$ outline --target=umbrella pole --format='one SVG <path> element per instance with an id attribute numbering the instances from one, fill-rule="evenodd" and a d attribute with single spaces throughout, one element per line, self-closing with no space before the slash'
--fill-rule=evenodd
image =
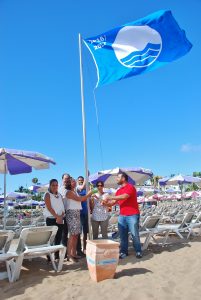
<path id="1" fill-rule="evenodd" d="M 183 186 L 184 185 L 180 184 L 181 195 L 182 207 L 184 206 L 183 192 Z"/>
<path id="2" fill-rule="evenodd" d="M 7 170 L 6 167 L 6 163 L 5 161 L 4 174 L 4 214 L 3 227 L 5 231 L 6 227 L 6 218 L 7 210 L 6 195 L 6 174 Z"/>
<path id="3" fill-rule="evenodd" d="M 32 197 L 31 200 L 31 225 L 32 223 L 32 219 L 33 219 L 32 215 L 33 213 L 32 208 L 33 210 L 32 203 Z"/>
<path id="4" fill-rule="evenodd" d="M 80 76 L 81 94 L 82 112 L 82 121 L 83 135 L 84 153 L 85 174 L 86 187 L 86 191 L 88 192 L 89 186 L 89 182 L 88 175 L 89 177 L 88 170 L 88 165 L 87 152 L 86 133 L 86 124 L 85 107 L 84 90 L 83 71 L 82 51 L 82 38 L 80 33 L 79 35 L 79 51 L 80 69 Z M 91 222 L 90 209 L 90 199 L 87 199 L 88 214 L 88 218 L 89 236 L 90 241 L 92 238 Z"/>

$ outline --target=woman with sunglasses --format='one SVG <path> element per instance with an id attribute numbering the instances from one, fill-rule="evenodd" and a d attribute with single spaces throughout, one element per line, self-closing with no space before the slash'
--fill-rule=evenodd
<path id="1" fill-rule="evenodd" d="M 46 219 L 46 225 L 48 226 L 52 226 L 54 225 L 58 227 L 58 229 L 57 233 L 55 237 L 55 242 L 54 240 L 55 245 L 59 245 L 60 244 L 62 239 L 63 223 L 63 218 L 65 211 L 63 202 L 62 197 L 59 193 L 58 190 L 58 182 L 56 179 L 52 179 L 49 183 L 49 187 L 48 191 L 45 195 L 44 198 L 45 204 L 44 215 Z M 55 252 L 55 259 L 59 259 L 59 252 Z M 49 256 L 47 260 L 50 260 Z"/>
<path id="2" fill-rule="evenodd" d="M 108 196 L 108 194 L 104 192 L 104 184 L 102 181 L 98 181 L 96 184 L 98 191 L 93 197 L 91 201 L 92 216 L 91 220 L 92 226 L 93 235 L 93 239 L 98 239 L 99 227 L 101 228 L 101 232 L 103 240 L 108 238 L 108 234 L 107 232 L 108 228 L 108 224 L 109 216 L 108 209 L 107 207 L 102 205 L 102 201 L 104 200 L 104 197 Z"/>

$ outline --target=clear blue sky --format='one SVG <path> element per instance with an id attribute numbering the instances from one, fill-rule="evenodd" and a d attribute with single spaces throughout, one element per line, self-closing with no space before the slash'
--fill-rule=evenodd
<path id="1" fill-rule="evenodd" d="M 201 170 L 201 136 L 200 123 L 201 99 L 200 78 L 201 62 L 200 55 L 201 51 L 200 0 L 185 0 L 181 1 L 165 0 L 129 0 L 119 1 L 113 0 L 91 1 L 41 0 L 0 0 L 0 61 L 1 147 L 38 151 L 54 158 L 57 164 L 47 171 L 36 171 L 27 175 L 8 176 L 8 190 L 13 190 L 20 185 L 31 186 L 31 178 L 37 176 L 42 184 L 54 177 L 60 179 L 62 172 L 68 172 L 76 176 L 84 173 L 80 89 L 78 45 L 78 32 L 84 37 L 94 36 L 119 25 L 135 20 L 160 9 L 171 9 L 180 26 L 185 29 L 188 38 L 194 46 L 190 53 L 181 59 L 155 71 L 115 83 L 98 89 L 96 93 L 99 113 L 102 144 L 103 148 L 104 168 L 111 168 L 117 166 L 140 166 L 152 169 L 155 174 L 166 175 L 173 173 L 191 174 L 192 172 Z M 92 90 L 95 80 L 95 69 L 87 49 L 84 49 L 84 67 L 89 168 L 92 173 L 101 168 L 98 136 Z M 0 187 L 3 183 L 3 174 L 0 178 Z"/>

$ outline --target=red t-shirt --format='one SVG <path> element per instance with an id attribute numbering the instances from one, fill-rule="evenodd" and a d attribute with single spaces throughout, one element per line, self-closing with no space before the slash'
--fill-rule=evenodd
<path id="1" fill-rule="evenodd" d="M 128 183 L 129 184 L 127 184 L 119 189 L 116 193 L 116 197 L 117 196 L 124 194 L 128 194 L 129 196 L 130 197 L 124 200 L 119 200 L 120 210 L 120 215 L 130 216 L 131 215 L 140 214 L 138 205 L 137 200 L 137 194 L 136 190 L 134 186 Z"/>

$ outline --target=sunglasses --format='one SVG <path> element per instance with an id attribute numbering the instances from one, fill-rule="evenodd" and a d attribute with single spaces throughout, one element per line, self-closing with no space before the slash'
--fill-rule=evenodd
<path id="1" fill-rule="evenodd" d="M 103 185 L 97 185 L 97 187 L 103 187 Z"/>

